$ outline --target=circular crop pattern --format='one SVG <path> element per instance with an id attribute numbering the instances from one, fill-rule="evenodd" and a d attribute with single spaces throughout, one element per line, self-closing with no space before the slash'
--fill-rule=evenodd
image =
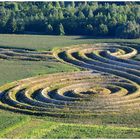
<path id="1" fill-rule="evenodd" d="M 121 113 L 123 112 L 127 113 L 131 112 L 138 111 L 140 106 L 140 62 L 129 59 L 137 54 L 137 50 L 133 48 L 126 46 L 122 46 L 115 44 L 107 44 L 102 44 L 86 45 L 77 45 L 70 47 L 63 48 L 54 50 L 53 54 L 56 58 L 62 62 L 81 67 L 86 69 L 85 71 L 68 73 L 63 73 L 53 74 L 25 79 L 4 85 L 5 86 L 0 87 L 1 94 L 0 95 L 0 107 L 5 109 L 28 114 L 44 115 L 59 116 L 91 116 L 95 114 Z M 38 53 L 31 54 L 31 56 L 34 55 L 34 58 L 38 58 Z"/>

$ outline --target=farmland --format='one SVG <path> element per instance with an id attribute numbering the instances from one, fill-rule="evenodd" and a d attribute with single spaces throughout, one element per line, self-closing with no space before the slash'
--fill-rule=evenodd
<path id="1" fill-rule="evenodd" d="M 94 39 L 86 37 L 76 36 L 63 36 L 27 35 L 0 35 L 0 83 L 1 98 L 0 103 L 1 111 L 0 109 L 1 135 L 0 133 L 1 138 L 139 138 L 140 125 L 139 127 L 140 118 L 139 105 L 140 105 L 139 90 L 140 79 L 139 66 L 140 62 L 135 60 L 139 60 L 139 49 L 140 39 L 134 39 L 130 40 L 124 39 Z"/>

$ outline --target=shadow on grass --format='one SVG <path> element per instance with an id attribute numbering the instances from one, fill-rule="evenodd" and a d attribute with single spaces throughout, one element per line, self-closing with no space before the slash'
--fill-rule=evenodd
<path id="1" fill-rule="evenodd" d="M 13 46 L 8 47 L 10 46 L 0 46 L 0 49 L 15 49 L 20 50 L 33 51 L 37 51 L 34 49 L 30 49 L 20 47 L 22 48 L 20 48 Z"/>
<path id="2" fill-rule="evenodd" d="M 120 38 L 115 38 L 114 36 L 114 38 L 110 36 L 106 37 L 102 37 L 90 36 L 76 36 L 78 37 L 74 39 L 76 40 L 81 39 L 100 39 L 98 40 L 103 39 L 118 39 Z"/>

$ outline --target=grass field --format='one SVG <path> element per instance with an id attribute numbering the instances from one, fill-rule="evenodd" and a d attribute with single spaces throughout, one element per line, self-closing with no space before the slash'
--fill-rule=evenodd
<path id="1" fill-rule="evenodd" d="M 78 71 L 79 69 L 62 63 L 56 62 L 45 62 L 41 61 L 37 62 L 23 61 L 14 61 L 0 60 L 0 78 L 1 76 L 0 85 L 1 85 L 5 83 L 10 82 L 17 80 L 34 76 L 39 75 L 52 73 L 57 72 L 61 72 L 66 71 L 64 72 L 74 71 Z M 58 66 L 59 63 L 59 68 Z"/>
<path id="2" fill-rule="evenodd" d="M 140 138 L 140 116 L 139 112 L 128 114 L 130 113 L 122 114 L 116 114 L 108 115 L 110 114 L 102 115 L 94 115 L 88 120 L 88 124 L 82 117 L 77 120 L 73 119 L 65 118 L 59 118 L 44 116 L 25 115 L 20 113 L 15 113 L 8 111 L 0 109 L 0 138 Z M 109 42 L 129 43 L 130 47 L 131 45 L 139 51 L 140 39 L 129 40 L 117 39 L 95 39 L 86 37 L 76 36 L 62 36 L 28 35 L 4 35 L 0 34 L 0 44 L 1 48 L 6 48 L 27 49 L 31 49 L 39 52 L 46 51 L 50 52 L 52 50 L 56 48 L 62 48 L 66 46 L 81 44 L 92 44 L 96 43 Z M 45 61 L 41 60 L 37 61 L 33 61 L 16 59 L 0 59 L 0 85 L 2 85 L 13 81 L 22 79 L 30 77 L 61 72 L 71 72 L 83 70 L 82 68 L 62 62 L 50 57 L 48 54 Z M 140 60 L 139 54 L 134 57 L 135 60 Z"/>
<path id="3" fill-rule="evenodd" d="M 0 37 L 0 45 L 1 47 L 24 48 L 40 50 L 51 50 L 55 47 L 61 47 L 68 46 L 76 44 L 82 44 L 93 43 L 110 42 L 125 42 L 136 43 L 140 43 L 140 39 L 113 39 L 115 38 L 109 39 L 95 39 L 91 37 L 75 36 L 54 36 L 36 35 L 13 35 L 1 34 Z"/>

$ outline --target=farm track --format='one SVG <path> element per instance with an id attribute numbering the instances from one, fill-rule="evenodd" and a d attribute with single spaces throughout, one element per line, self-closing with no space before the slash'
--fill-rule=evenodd
<path id="1" fill-rule="evenodd" d="M 90 44 L 76 45 L 72 47 L 66 47 L 61 49 L 57 49 L 52 52 L 55 58 L 61 62 L 81 67 L 86 69 L 86 71 L 66 73 L 51 74 L 43 76 L 39 76 L 25 79 L 6 84 L 0 87 L 0 108 L 17 112 L 34 115 L 43 115 L 65 117 L 77 117 L 81 116 L 85 117 L 95 115 L 111 114 L 113 113 L 117 114 L 122 113 L 132 113 L 140 110 L 140 62 L 129 59 L 135 56 L 138 52 L 134 48 L 117 44 L 113 44 L 109 43 L 107 44 L 103 44 L 96 44 L 92 45 Z M 15 59 L 19 60 L 42 61 L 46 61 L 46 56 L 49 55 L 48 52 L 37 52 L 29 50 L 24 50 L 8 49 L 0 48 L 0 59 Z"/>

